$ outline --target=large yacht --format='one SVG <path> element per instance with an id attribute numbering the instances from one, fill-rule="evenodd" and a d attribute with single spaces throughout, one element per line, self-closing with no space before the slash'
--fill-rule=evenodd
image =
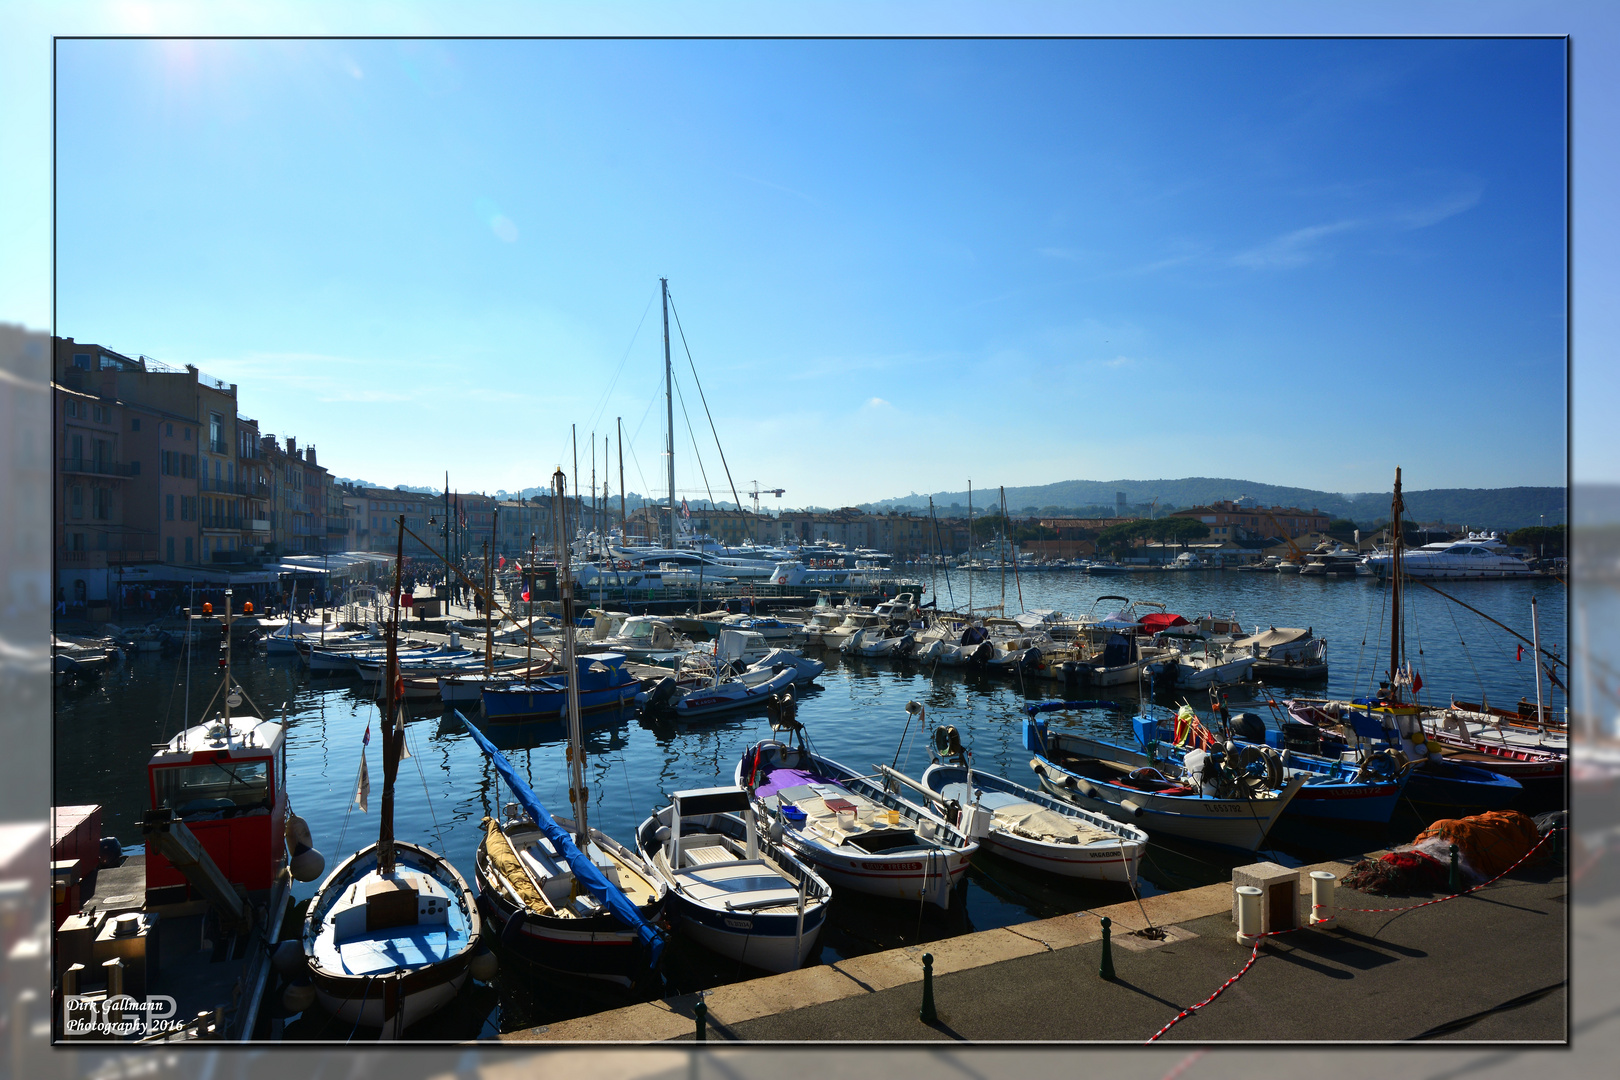
<path id="1" fill-rule="evenodd" d="M 1448 578 L 1514 578 L 1531 576 L 1531 568 L 1518 554 L 1499 539 L 1496 533 L 1470 533 L 1464 540 L 1435 542 L 1402 554 L 1401 571 L 1409 577 Z M 1384 578 L 1389 572 L 1393 558 L 1387 551 L 1367 556 L 1363 564 L 1374 574 Z"/>

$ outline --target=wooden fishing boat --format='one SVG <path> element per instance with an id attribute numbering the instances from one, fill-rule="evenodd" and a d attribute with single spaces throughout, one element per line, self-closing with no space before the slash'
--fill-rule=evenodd
<path id="1" fill-rule="evenodd" d="M 615 654 L 576 655 L 573 584 L 562 521 L 555 527 L 563 628 L 562 707 L 568 723 L 568 762 L 573 819 L 553 817 L 488 736 L 468 722 L 466 728 L 513 794 L 516 803 L 506 808 L 503 820 L 485 819 L 485 835 L 474 855 L 479 904 L 504 950 L 534 967 L 592 978 L 627 986 L 656 967 L 665 939 L 657 927 L 668 893 L 654 871 L 639 855 L 589 824 L 584 762 L 582 680 L 596 673 L 590 667 Z M 553 476 L 555 512 L 560 516 L 565 503 L 565 478 L 560 469 Z"/>
<path id="2" fill-rule="evenodd" d="M 351 1024 L 381 1029 L 394 1038 L 456 997 L 476 961 L 483 976 L 493 976 L 493 960 L 483 942 L 483 925 L 472 890 L 447 858 L 424 847 L 395 839 L 393 827 L 395 779 L 406 748 L 404 715 L 398 690 L 399 567 L 402 561 L 404 522 L 400 517 L 392 612 L 386 628 L 387 692 L 380 715 L 384 777 L 377 842 L 353 854 L 330 873 L 309 903 L 302 931 L 304 954 L 316 998 L 327 1012 Z M 357 796 L 362 802 L 368 786 L 362 757 L 362 780 Z"/>
<path id="3" fill-rule="evenodd" d="M 1297 773 L 1274 787 L 1267 787 L 1265 778 L 1234 771 L 1237 788 L 1227 795 L 1213 780 L 1202 777 L 1202 758 L 1186 764 L 1200 767 L 1191 778 L 1166 775 L 1145 750 L 1069 732 L 1053 732 L 1040 714 L 1071 709 L 1075 703 L 1051 702 L 1025 706 L 1024 745 L 1034 756 L 1031 763 L 1043 790 L 1093 812 L 1141 826 L 1149 831 L 1250 851 L 1256 850 L 1305 782 L 1305 776 Z"/>

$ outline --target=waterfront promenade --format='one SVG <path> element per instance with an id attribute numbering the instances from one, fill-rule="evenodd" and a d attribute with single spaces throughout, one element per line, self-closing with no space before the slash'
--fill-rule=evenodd
<path id="1" fill-rule="evenodd" d="M 706 995 L 710 1041 L 1144 1042 L 1188 1007 L 1204 1000 L 1245 965 L 1252 951 L 1234 941 L 1230 884 L 1217 885 L 890 951 L 714 989 Z M 1277 1041 L 1391 1042 L 1416 1039 L 1560 1042 L 1567 1038 L 1567 879 L 1560 866 L 1525 867 L 1473 894 L 1403 911 L 1356 912 L 1350 908 L 1403 909 L 1432 897 L 1389 898 L 1338 889 L 1339 922 L 1332 930 L 1305 928 L 1266 939 L 1249 971 L 1210 1004 L 1170 1028 L 1161 1042 Z M 645 1003 L 502 1036 L 508 1042 L 692 1040 L 695 995 Z M 923 953 L 934 955 L 936 1023 L 920 1021 Z M 1114 980 L 1099 978 L 1102 916 L 1112 919 Z M 1149 945 L 1132 935 L 1148 923 L 1173 928 L 1166 943 Z M 1331 862 L 1301 869 L 1324 869 L 1343 875 L 1349 862 Z M 1299 913 L 1304 922 L 1311 899 L 1302 885 Z"/>

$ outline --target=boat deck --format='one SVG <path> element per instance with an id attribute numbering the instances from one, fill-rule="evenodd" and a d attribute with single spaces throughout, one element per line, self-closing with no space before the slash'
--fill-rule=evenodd
<path id="1" fill-rule="evenodd" d="M 188 1019 L 223 1007 L 231 1038 L 248 1037 L 237 1028 L 252 1013 L 269 974 L 268 949 L 262 946 L 260 933 L 242 935 L 226 931 L 204 900 L 153 908 L 157 921 L 148 944 L 145 994 L 170 996 L 177 1002 L 173 1019 Z M 146 857 L 143 853 L 126 856 L 120 865 L 98 870 L 93 895 L 84 903 L 83 911 L 136 910 L 144 899 L 146 883 Z M 272 937 L 278 935 L 285 910 L 286 892 L 269 917 Z M 250 899 L 262 905 L 268 896 L 250 894 Z"/>

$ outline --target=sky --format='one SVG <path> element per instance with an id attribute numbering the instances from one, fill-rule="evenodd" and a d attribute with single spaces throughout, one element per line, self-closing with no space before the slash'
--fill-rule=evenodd
<path id="1" fill-rule="evenodd" d="M 310 445 L 335 474 L 382 482 L 516 490 L 573 463 L 572 425 L 588 484 L 592 434 L 614 440 L 597 465 L 617 493 L 617 421 L 622 418 L 629 490 L 664 493 L 661 276 L 671 284 L 678 490 L 693 499 L 761 486 L 786 492 L 764 506 L 841 505 L 919 492 L 1090 479 L 1225 476 L 1344 492 L 1385 490 L 1398 464 L 1408 489 L 1565 483 L 1569 264 L 1576 269 L 1576 477 L 1620 479 L 1602 423 L 1583 457 L 1581 408 L 1613 378 L 1601 363 L 1583 385 L 1581 282 L 1610 272 L 1612 224 L 1566 248 L 1566 41 L 1476 40 L 58 40 L 55 45 L 55 332 L 240 383 L 243 414 Z M 997 19 L 889 5 L 887 23 L 828 5 L 810 8 L 852 33 L 932 30 L 963 34 L 1167 29 L 1176 5 L 1159 5 L 1159 26 L 1079 25 L 1056 6 L 1024 5 Z M 611 31 L 582 21 L 500 27 L 420 4 L 372 32 Z M 302 5 L 281 5 L 281 15 L 192 16 L 193 30 L 331 32 Z M 1460 31 L 1568 31 L 1547 5 L 1483 5 Z M 99 30 L 181 29 L 186 5 L 123 4 Z M 764 27 L 711 6 L 691 29 L 800 33 L 821 28 L 805 17 Z M 1388 8 L 1388 30 L 1432 30 L 1410 11 Z M 641 7 L 622 29 L 676 30 Z M 1585 161 L 1576 108 L 1576 188 Z M 1341 18 L 1314 30 L 1370 30 Z"/>

